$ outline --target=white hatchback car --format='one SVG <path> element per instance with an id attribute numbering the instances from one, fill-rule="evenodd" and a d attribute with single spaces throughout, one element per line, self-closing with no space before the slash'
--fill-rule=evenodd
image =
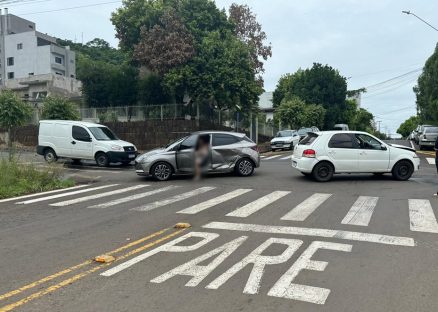
<path id="1" fill-rule="evenodd" d="M 355 131 L 326 131 L 324 132 L 311 133 L 296 146 L 292 158 L 292 167 L 303 173 L 305 176 L 311 176 L 319 182 L 325 182 L 331 180 L 334 174 L 339 173 L 372 173 L 378 175 L 388 173 L 392 173 L 394 179 L 403 181 L 409 179 L 415 171 L 419 169 L 420 160 L 413 149 L 409 147 L 398 145 L 385 143 L 368 133 Z"/>
<path id="2" fill-rule="evenodd" d="M 282 130 L 277 133 L 275 137 L 271 140 L 271 151 L 275 151 L 279 149 L 291 149 L 291 150 L 297 145 L 300 140 L 300 136 L 298 132 L 295 130 Z"/>

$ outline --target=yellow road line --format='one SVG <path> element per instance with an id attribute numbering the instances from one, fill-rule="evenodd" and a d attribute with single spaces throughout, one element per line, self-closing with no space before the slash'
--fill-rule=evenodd
<path id="1" fill-rule="evenodd" d="M 42 284 L 69 273 L 80 268 L 92 263 L 94 261 L 88 260 L 79 264 L 65 269 L 36 281 L 28 284 L 17 289 L 4 294 L 0 296 L 0 301 L 11 297 Z M 119 248 L 106 253 L 107 255 L 112 255 L 129 248 L 142 243 L 145 241 L 155 237 L 164 233 L 170 229 L 168 228 L 161 230 L 156 232 L 150 235 L 140 239 L 132 242 Z"/>
<path id="2" fill-rule="evenodd" d="M 33 300 L 42 297 L 55 291 L 63 287 L 71 284 L 86 276 L 112 264 L 113 263 L 105 263 L 100 265 L 62 281 L 41 291 L 37 292 L 14 303 L 4 306 L 0 308 L 0 312 L 8 312 Z M 152 247 L 164 241 L 173 237 L 186 230 L 187 229 L 181 229 L 150 243 L 145 245 L 115 259 L 115 261 L 119 261 L 124 259 L 130 256 Z"/>

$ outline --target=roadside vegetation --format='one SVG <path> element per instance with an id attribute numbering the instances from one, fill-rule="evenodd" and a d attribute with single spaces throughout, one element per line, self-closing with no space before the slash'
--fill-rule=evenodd
<path id="1" fill-rule="evenodd" d="M 55 166 L 51 166 L 47 168 L 38 168 L 33 165 L 19 163 L 15 157 L 10 160 L 6 159 L 0 159 L 0 199 L 18 196 L 33 193 L 69 187 L 73 186 L 75 184 L 73 180 L 69 179 L 63 179 L 62 174 L 62 168 Z"/>

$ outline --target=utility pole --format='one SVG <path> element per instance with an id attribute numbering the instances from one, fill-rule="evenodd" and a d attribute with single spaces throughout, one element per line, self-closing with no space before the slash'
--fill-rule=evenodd
<path id="1" fill-rule="evenodd" d="M 381 130 L 380 125 L 382 121 L 376 121 L 378 124 L 378 132 L 380 132 L 380 128 Z"/>
<path id="2" fill-rule="evenodd" d="M 423 19 L 415 14 L 409 11 L 403 11 L 401 12 L 408 15 L 412 15 L 414 16 L 421 21 L 436 31 L 438 31 L 438 29 L 432 25 L 428 22 Z"/>

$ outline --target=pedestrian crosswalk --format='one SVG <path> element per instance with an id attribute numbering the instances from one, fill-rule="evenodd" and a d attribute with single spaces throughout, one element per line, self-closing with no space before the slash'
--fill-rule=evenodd
<path id="1" fill-rule="evenodd" d="M 262 161 L 268 161 L 273 160 L 280 161 L 278 160 L 285 161 L 290 160 L 292 155 L 290 153 L 289 155 L 283 154 L 276 154 L 278 155 L 273 155 L 269 156 L 261 155 L 260 157 Z"/>
<path id="2" fill-rule="evenodd" d="M 147 184 L 131 185 L 122 187 L 118 184 L 105 184 L 74 187 L 69 189 L 29 195 L 8 199 L 7 204 L 31 205 L 36 203 L 56 207 L 65 207 L 72 206 L 82 208 L 101 209 L 113 207 L 120 208 L 142 213 L 169 206 L 171 212 L 188 215 L 205 214 L 214 209 L 215 215 L 221 210 L 223 218 L 239 220 L 265 214 L 275 218 L 280 222 L 294 224 L 306 222 L 311 215 L 319 216 L 322 212 L 335 215 L 337 221 L 336 226 L 354 226 L 367 227 L 373 224 L 376 213 L 386 209 L 379 197 L 358 195 L 351 198 L 351 202 L 343 200 L 343 205 L 338 204 L 341 197 L 345 199 L 345 194 L 316 193 L 298 194 L 291 190 L 257 190 L 249 188 L 230 189 L 226 190 L 214 186 L 182 185 L 170 185 L 153 187 Z M 406 209 L 404 213 L 399 210 L 394 218 L 408 217 L 410 219 L 402 220 L 406 224 L 405 228 L 413 232 L 438 233 L 438 223 L 436 217 L 437 204 L 427 199 L 407 199 L 401 209 Z M 56 201 L 60 198 L 66 199 L 62 201 Z"/>
<path id="3" fill-rule="evenodd" d="M 437 159 L 428 157 L 427 159 L 426 157 L 427 162 L 432 165 L 435 165 L 436 164 L 436 160 Z"/>

